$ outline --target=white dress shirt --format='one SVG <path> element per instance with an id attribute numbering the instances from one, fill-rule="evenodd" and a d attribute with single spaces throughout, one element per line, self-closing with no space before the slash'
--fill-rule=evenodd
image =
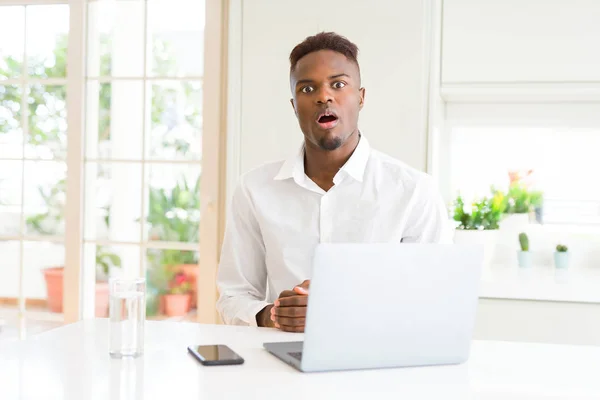
<path id="1" fill-rule="evenodd" d="M 220 297 L 216 306 L 226 324 L 256 325 L 256 314 L 277 298 L 282 291 L 289 290 L 311 277 L 311 263 L 315 246 L 319 243 L 409 242 L 452 243 L 453 231 L 445 206 L 432 177 L 397 160 L 372 149 L 363 134 L 353 154 L 332 180 L 334 185 L 327 193 L 304 174 L 304 146 L 297 155 L 285 161 L 264 165 L 243 175 L 234 193 L 223 246 L 217 281 Z"/>

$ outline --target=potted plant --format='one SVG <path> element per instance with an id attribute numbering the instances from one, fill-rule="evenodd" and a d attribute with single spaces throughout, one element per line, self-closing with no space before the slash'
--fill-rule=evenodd
<path id="1" fill-rule="evenodd" d="M 518 263 L 521 268 L 526 268 L 531 266 L 531 254 L 529 250 L 529 241 L 528 236 L 524 233 L 519 233 L 519 241 L 521 250 L 518 253 Z"/>
<path id="2" fill-rule="evenodd" d="M 540 222 L 539 214 L 543 203 L 543 193 L 540 191 L 531 190 L 531 178 L 533 174 L 533 170 L 525 171 L 509 171 L 509 187 L 505 197 L 504 207 L 505 219 L 509 219 L 513 220 L 512 225 L 516 225 L 517 230 L 521 226 L 529 223 L 531 214 L 535 212 L 536 218 Z"/>
<path id="3" fill-rule="evenodd" d="M 454 203 L 454 207 L 453 218 L 457 223 L 454 239 L 455 243 L 472 243 L 484 245 L 484 265 L 487 266 L 492 263 L 498 238 L 498 232 L 500 220 L 502 216 L 504 196 L 501 192 L 495 192 L 492 196 L 479 199 L 467 206 L 462 197 L 458 196 Z"/>
<path id="4" fill-rule="evenodd" d="M 164 295 L 164 300 L 165 312 L 167 316 L 184 316 L 189 312 L 191 304 L 191 284 L 188 277 L 183 272 L 179 272 L 174 276 L 169 285 L 169 289 L 168 293 Z"/>
<path id="5" fill-rule="evenodd" d="M 119 256 L 113 253 L 106 251 L 102 246 L 98 246 L 95 259 L 97 271 L 96 270 L 95 299 L 95 317 L 108 317 L 109 292 L 108 280 L 110 267 L 121 267 L 121 260 Z M 43 271 L 47 289 L 47 305 L 52 312 L 62 313 L 63 307 L 63 294 L 64 266 L 45 268 Z"/>
<path id="6" fill-rule="evenodd" d="M 64 210 L 64 193 L 66 189 L 66 181 L 62 179 L 48 189 L 40 187 L 39 192 L 46 206 L 46 211 L 28 217 L 26 221 L 28 229 L 43 235 L 52 235 L 61 234 L 63 230 Z M 121 267 L 121 259 L 115 254 L 108 252 L 103 246 L 97 246 L 95 261 L 96 269 L 96 317 L 107 317 L 109 297 L 107 281 L 110 267 Z M 61 313 L 63 308 L 63 294 L 64 266 L 54 266 L 43 270 L 47 291 L 47 305 L 51 311 Z"/>
<path id="7" fill-rule="evenodd" d="M 180 179 L 172 189 L 168 190 L 161 188 L 151 188 L 149 195 L 149 209 L 147 219 L 150 229 L 149 234 L 150 240 L 189 243 L 197 244 L 199 239 L 200 204 L 199 191 L 200 180 L 198 178 L 194 185 L 190 185 L 185 179 Z M 148 256 L 150 263 L 155 271 L 151 271 L 151 275 L 148 280 L 150 297 L 156 297 L 165 294 L 168 289 L 166 285 L 169 281 L 164 279 L 170 274 L 182 273 L 186 275 L 191 287 L 191 306 L 195 308 L 197 287 L 196 283 L 198 272 L 198 255 L 196 251 L 168 249 L 164 250 L 151 250 Z M 164 304 L 160 305 L 160 299 L 156 303 L 153 298 L 148 298 L 149 307 L 148 311 L 149 315 L 164 311 Z M 168 271 L 162 270 L 165 266 Z"/>
<path id="8" fill-rule="evenodd" d="M 570 259 L 570 254 L 566 245 L 559 244 L 556 248 L 554 255 L 555 267 L 558 268 L 568 268 Z"/>

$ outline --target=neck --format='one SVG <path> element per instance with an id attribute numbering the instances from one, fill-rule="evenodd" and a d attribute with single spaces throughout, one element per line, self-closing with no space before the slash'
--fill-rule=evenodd
<path id="1" fill-rule="evenodd" d="M 358 130 L 356 130 L 350 136 L 339 148 L 332 151 L 324 150 L 317 146 L 305 140 L 305 147 L 304 166 L 306 175 L 320 186 L 324 184 L 331 187 L 333 184 L 333 178 L 348 160 L 353 153 L 357 146 L 360 138 Z"/>

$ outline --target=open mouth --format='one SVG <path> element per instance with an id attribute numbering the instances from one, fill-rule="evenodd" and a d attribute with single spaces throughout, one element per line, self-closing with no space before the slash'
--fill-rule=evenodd
<path id="1" fill-rule="evenodd" d="M 318 116 L 317 123 L 324 129 L 330 129 L 337 125 L 338 121 L 338 117 L 333 112 L 329 111 L 325 111 Z"/>

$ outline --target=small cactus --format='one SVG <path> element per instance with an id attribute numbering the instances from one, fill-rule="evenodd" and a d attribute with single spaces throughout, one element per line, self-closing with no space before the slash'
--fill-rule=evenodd
<path id="1" fill-rule="evenodd" d="M 568 252 L 568 247 L 565 245 L 559 244 L 558 246 L 557 244 L 556 251 L 559 252 L 564 253 Z"/>
<path id="2" fill-rule="evenodd" d="M 521 248 L 521 250 L 525 252 L 529 251 L 529 241 L 528 236 L 524 233 L 520 233 L 519 236 L 519 240 Z"/>

